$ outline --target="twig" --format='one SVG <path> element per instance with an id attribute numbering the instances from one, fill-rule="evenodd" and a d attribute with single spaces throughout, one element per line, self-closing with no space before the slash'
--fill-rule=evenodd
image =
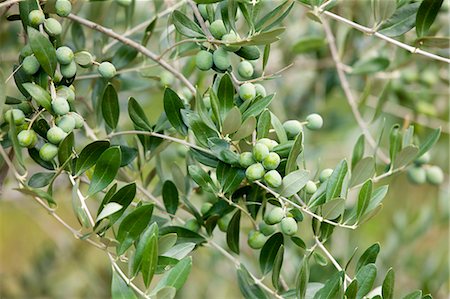
<path id="1" fill-rule="evenodd" d="M 159 64 L 149 64 L 151 65 L 146 65 L 129 68 L 122 69 L 117 71 L 117 74 L 122 74 L 130 72 L 139 71 L 145 69 L 154 67 L 158 65 Z M 89 79 L 99 78 L 102 76 L 98 73 L 91 73 L 93 74 L 88 74 L 84 75 L 76 76 L 75 81 Z"/>
<path id="2" fill-rule="evenodd" d="M 209 40 L 205 39 L 200 39 L 193 38 L 189 39 L 185 39 L 175 43 L 169 47 L 164 50 L 158 57 L 161 58 L 167 54 L 170 51 L 180 45 L 186 43 L 193 42 L 191 43 L 198 42 L 206 42 Z"/>
<path id="3" fill-rule="evenodd" d="M 232 206 L 236 207 L 238 209 L 248 217 L 252 223 L 252 224 L 255 230 L 256 228 L 257 230 L 258 226 L 256 222 L 247 210 L 239 205 L 239 204 L 234 203 L 231 199 L 227 198 L 224 194 L 220 193 L 217 196 L 223 199 L 229 204 Z"/>
<path id="4" fill-rule="evenodd" d="M 377 143 L 374 138 L 371 134 L 365 121 L 359 111 L 357 103 L 353 95 L 348 81 L 342 66 L 336 45 L 334 36 L 328 23 L 323 17 L 321 19 L 326 36 L 329 46 L 332 57 L 336 65 L 336 70 L 343 90 L 352 111 L 356 121 L 361 129 L 366 139 L 371 147 L 375 150 L 377 155 L 384 163 L 389 164 L 390 160 L 378 147 Z"/>
<path id="5" fill-rule="evenodd" d="M 177 78 L 186 85 L 191 92 L 195 95 L 196 89 L 192 84 L 182 73 L 178 71 L 173 67 L 165 61 L 159 58 L 157 54 L 154 53 L 140 44 L 113 31 L 112 29 L 104 27 L 96 23 L 83 18 L 79 16 L 72 14 L 68 14 L 67 18 L 80 24 L 87 27 L 100 32 L 110 37 L 119 41 L 125 45 L 129 46 L 158 63 L 162 67 L 173 74 Z"/>
<path id="6" fill-rule="evenodd" d="M 90 223 L 93 228 L 95 226 L 95 222 L 86 204 L 86 199 L 78 188 L 77 189 L 76 191 L 80 201 L 81 207 L 84 210 L 88 217 Z M 69 173 L 68 172 L 68 176 L 71 183 L 74 188 L 76 185 L 76 183 L 74 177 Z"/>
<path id="7" fill-rule="evenodd" d="M 340 265 L 335 259 L 332 255 L 326 248 L 320 240 L 316 237 L 315 238 L 315 242 L 317 245 L 328 258 L 332 263 L 338 271 L 343 271 L 343 269 Z M 350 283 L 352 280 L 344 271 L 345 275 L 345 279 Z"/>
<path id="8" fill-rule="evenodd" d="M 269 188 L 257 180 L 255 183 L 256 184 L 277 198 L 292 205 L 293 206 L 301 210 L 305 213 L 316 219 L 320 222 L 322 222 L 330 224 L 334 226 L 345 228 L 354 230 L 358 227 L 355 225 L 347 225 L 335 222 L 327 219 L 314 213 L 311 211 L 305 206 L 301 206 L 283 196 Z"/>
<path id="9" fill-rule="evenodd" d="M 417 54 L 440 61 L 450 64 L 450 58 L 447 58 L 434 54 L 428 52 L 412 46 L 406 44 L 377 32 L 370 28 L 359 24 L 333 13 L 329 11 L 322 11 L 323 14 L 332 18 L 338 21 L 346 24 L 364 33 L 369 35 L 373 35 L 379 38 L 406 50 L 407 50 L 413 54 Z"/>

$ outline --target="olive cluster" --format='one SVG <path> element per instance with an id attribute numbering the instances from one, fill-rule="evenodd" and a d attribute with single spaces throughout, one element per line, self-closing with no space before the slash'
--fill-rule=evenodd
<path id="1" fill-rule="evenodd" d="M 428 152 L 415 160 L 413 165 L 409 168 L 407 172 L 407 176 L 410 181 L 415 184 L 423 184 L 427 182 L 433 185 L 437 185 L 441 184 L 444 180 L 444 176 L 443 172 L 441 168 L 437 166 L 428 164 L 430 160 L 430 156 Z"/>

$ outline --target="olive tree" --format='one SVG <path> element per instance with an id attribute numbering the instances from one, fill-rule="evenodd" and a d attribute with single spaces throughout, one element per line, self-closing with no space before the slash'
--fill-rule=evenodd
<path id="1" fill-rule="evenodd" d="M 111 5 L 128 26 L 124 32 L 84 17 L 82 8 L 92 4 L 80 1 L 7 0 L 0 4 L 10 22 L 21 22 L 23 43 L 14 63 L 7 67 L 11 71 L 0 76 L 2 172 L 17 191 L 34 200 L 76 238 L 103 251 L 110 261 L 112 269 L 111 298 L 174 298 L 188 278 L 198 248 L 207 247 L 235 266 L 239 290 L 244 298 L 399 298 L 401 294 L 394 294 L 395 269 L 379 269 L 375 263 L 380 250 L 378 242 L 346 259 L 337 258 L 328 245 L 337 230 L 355 231 L 380 212 L 388 189 L 389 177 L 405 171 L 413 184 L 443 184 L 444 174 L 440 167 L 430 164 L 430 150 L 440 137 L 441 129 L 433 125 L 423 134 L 415 134 L 413 123 L 373 125 L 361 110 L 362 104 L 371 94 L 370 86 L 359 96 L 354 91 L 349 76 L 368 78 L 385 75 L 392 61 L 383 56 L 355 60 L 347 66 L 340 48 L 345 46 L 345 40 L 330 23 L 349 32 L 362 31 L 361 41 L 375 39 L 415 58 L 420 57 L 430 63 L 450 63 L 450 59 L 432 52 L 433 47 L 448 48 L 448 37 L 434 36 L 433 24 L 444 1 L 373 0 L 360 5 L 371 18 L 364 26 L 332 11 L 349 4 L 344 1 L 302 0 L 298 1 L 218 0 L 146 1 L 123 0 L 95 4 L 89 14 L 95 17 L 96 9 Z M 308 37 L 297 42 L 292 51 L 296 53 L 315 52 L 329 57 L 345 99 L 341 104 L 350 106 L 349 121 L 357 123 L 361 133 L 354 141 L 353 151 L 341 156 L 333 168 L 321 167 L 309 152 L 309 145 L 327 124 L 329 115 L 312 112 L 288 121 L 271 109 L 279 94 L 267 84 L 297 66 L 289 64 L 275 72 L 268 72 L 274 56 L 273 50 L 286 31 L 297 26 L 289 15 L 298 10 L 322 31 L 324 37 Z M 71 186 L 72 205 L 80 226 L 72 226 L 59 215 L 56 198 L 57 180 Z M 378 120 L 396 87 L 386 82 L 377 98 L 372 120 Z M 153 7 L 152 16 L 132 28 L 133 12 L 142 7 Z M 143 93 L 139 90 L 140 78 L 153 81 L 152 88 L 163 93 Z M 324 267 L 332 266 L 334 270 L 310 278 L 311 268 L 318 265 Z M 414 291 L 403 298 L 432 298 L 421 291 Z M 162 105 L 164 111 L 153 120 L 147 115 Z M 161 43 L 163 48 L 159 53 L 152 50 L 152 44 Z M 15 85 L 13 95 L 5 92 L 10 84 Z"/>

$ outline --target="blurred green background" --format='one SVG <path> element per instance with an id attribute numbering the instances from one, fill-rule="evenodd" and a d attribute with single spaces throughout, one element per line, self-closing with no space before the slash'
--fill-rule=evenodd
<path id="1" fill-rule="evenodd" d="M 31 199 L 13 190 L 17 185 L 9 175 L 5 180 L 0 198 L 0 297 L 5 299 L 24 298 L 109 298 L 111 270 L 106 254 L 76 239 Z M 416 186 L 408 182 L 404 173 L 387 180 L 391 185 L 381 213 L 356 231 L 337 229 L 327 247 L 341 263 L 345 263 L 357 246 L 360 253 L 374 242 L 381 243 L 378 286 L 389 266 L 395 268 L 397 297 L 419 287 L 437 298 L 449 298 L 449 183 L 447 174 L 445 184 L 439 187 L 427 185 Z M 269 92 L 277 93 L 270 109 L 283 121 L 289 119 L 303 120 L 311 111 L 324 115 L 325 125 L 321 131 L 306 136 L 306 150 L 308 169 L 319 169 L 334 166 L 342 157 L 350 158 L 353 146 L 361 132 L 355 121 L 341 89 L 321 26 L 306 16 L 307 9 L 297 3 L 284 23 L 287 28 L 280 41 L 273 45 L 266 73 L 273 73 L 290 64 L 295 64 L 278 77 L 263 84 Z M 332 22 L 342 60 L 350 66 L 359 60 L 382 56 L 390 59 L 390 67 L 385 71 L 369 75 L 348 75 L 354 93 L 358 99 L 367 86 L 371 86 L 369 97 L 359 107 L 366 119 L 370 120 L 384 85 L 391 80 L 391 89 L 381 117 L 370 125 L 375 136 L 384 125 L 387 131 L 395 122 L 405 126 L 413 123 L 420 138 L 424 139 L 432 128 L 442 126 L 443 133 L 439 142 L 431 152 L 432 164 L 439 165 L 448 175 L 449 169 L 449 70 L 447 64 L 409 53 L 373 37 L 365 35 L 345 25 Z M 187 283 L 177 298 L 241 298 L 237 285 L 234 267 L 211 248 L 200 248 L 193 253 L 194 268 Z M 120 95 L 122 111 L 126 111 L 127 97 L 132 95 L 145 106 L 147 114 L 155 121 L 162 110 L 162 88 L 157 78 L 162 70 L 139 55 L 132 63 L 120 67 L 123 73 L 113 82 L 121 87 Z M 153 17 L 155 13 L 178 3 L 178 1 L 136 1 L 136 8 L 132 11 L 111 1 L 75 1 L 73 10 L 81 15 L 121 33 Z M 17 13 L 17 6 L 0 10 L 0 69 L 8 76 L 17 60 L 23 41 L 20 21 L 8 22 L 6 17 Z M 347 1 L 339 1 L 333 12 L 370 27 L 372 23 L 370 1 Z M 91 96 L 96 80 L 81 77 L 76 82 L 78 110 L 92 123 L 95 115 L 91 109 Z M 148 47 L 158 54 L 175 41 L 173 31 L 167 16 L 159 19 Z M 103 53 L 103 46 L 111 42 L 99 33 L 83 28 L 84 44 L 80 45 L 95 53 L 99 60 L 111 58 L 117 49 L 118 43 Z M 206 91 L 212 74 L 194 71 L 191 57 L 167 56 L 170 62 Z M 72 211 L 68 181 L 60 180 L 54 193 L 58 204 L 58 213 L 72 225 L 79 227 Z M 446 1 L 431 31 L 435 36 L 449 36 L 449 5 Z M 300 253 L 289 249 L 285 259 L 285 276 L 288 283 L 293 283 Z M 334 270 L 331 265 L 324 267 L 314 264 L 310 281 L 324 281 L 324 275 Z M 257 269 L 257 254 L 246 249 L 242 260 L 252 271 Z M 75 49 L 82 49 L 71 41 L 74 30 L 68 20 L 62 22 L 66 34 L 63 40 Z M 296 43 L 307 39 L 320 41 L 305 50 Z M 95 69 L 79 70 L 78 74 L 87 78 L 96 77 Z M 7 95 L 19 96 L 11 79 L 7 85 Z M 414 30 L 399 39 L 409 44 L 414 43 Z M 450 56 L 449 49 L 426 49 L 446 57 Z M 304 223 L 299 227 L 306 237 L 310 235 L 310 223 Z M 120 120 L 122 128 L 132 128 L 125 114 Z M 216 239 L 224 245 L 224 233 L 218 232 Z M 279 1 L 266 1 L 266 10 Z M 80 146 L 86 141 L 81 134 L 77 141 Z M 181 92 L 179 83 L 175 82 L 172 86 Z M 30 168 L 30 174 L 39 169 L 35 165 Z M 139 32 L 131 37 L 140 40 Z M 98 203 L 88 202 L 93 209 Z M 174 156 L 170 149 L 166 157 Z M 135 68 L 139 71 L 123 71 Z M 262 67 L 259 59 L 257 69 Z"/>

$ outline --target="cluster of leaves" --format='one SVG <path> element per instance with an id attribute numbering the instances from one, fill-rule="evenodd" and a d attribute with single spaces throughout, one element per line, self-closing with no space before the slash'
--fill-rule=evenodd
<path id="1" fill-rule="evenodd" d="M 132 96 L 128 100 L 128 116 L 134 131 L 120 131 L 119 119 L 121 110 L 117 84 L 107 82 L 116 74 L 99 72 L 104 78 L 96 83 L 95 88 L 99 95 L 94 106 L 99 109 L 98 130 L 105 123 L 105 136 L 86 145 L 77 145 L 73 131 L 61 141 L 57 154 L 59 162 L 50 163 L 29 150 L 30 157 L 48 171 L 34 173 L 18 191 L 44 199 L 53 207 L 52 185 L 57 177 L 67 175 L 73 184 L 72 200 L 75 213 L 85 232 L 83 238 L 98 239 L 108 249 L 115 248 L 116 256 L 127 258 L 130 282 L 140 277 L 149 297 L 173 298 L 186 281 L 192 266 L 191 252 L 209 242 L 219 229 L 226 233 L 226 245 L 236 255 L 241 254 L 241 234 L 250 230 L 248 241 L 251 248 L 259 251 L 260 272 L 264 277 L 270 273 L 273 291 L 269 292 L 241 262 L 237 270 L 239 287 L 245 298 L 267 298 L 273 296 L 288 298 L 393 298 L 394 274 L 392 268 L 386 273 L 380 295 L 367 295 L 372 291 L 378 272 L 375 264 L 380 248 L 378 244 L 371 245 L 359 258 L 354 268 L 355 278 L 350 278 L 347 273 L 355 254 L 324 283 L 310 282 L 309 276 L 312 256 L 317 264 L 325 267 L 331 257 L 323 244 L 330 238 L 336 227 L 355 229 L 378 213 L 388 189 L 387 185 L 375 186 L 379 179 L 404 169 L 413 163 L 422 164 L 421 160 L 439 138 L 440 130 L 436 129 L 422 143 L 415 138 L 413 125 L 403 130 L 396 124 L 389 133 L 389 163 L 379 163 L 375 152 L 368 154 L 363 135 L 356 141 L 350 163 L 344 158 L 332 169 L 306 169 L 304 140 L 309 133 L 302 126 L 318 129 L 311 119 L 299 123 L 296 133 L 268 109 L 276 94 L 253 93 L 251 97 L 243 96 L 242 87 L 251 82 L 237 81 L 232 64 L 227 69 L 205 68 L 213 74 L 207 90 L 197 89 L 194 96 L 178 93 L 170 87 L 165 87 L 163 99 L 164 112 L 154 124 L 150 122 L 143 107 Z M 270 45 L 278 40 L 284 29 L 280 24 L 293 8 L 294 2 L 286 1 L 262 16 L 263 5 L 229 0 L 203 2 L 193 8 L 199 17 L 175 10 L 170 18 L 180 35 L 194 40 L 178 54 L 192 56 L 211 47 L 228 47 L 228 51 L 250 47 L 262 48 L 263 56 L 252 59 L 252 63 L 259 71 L 244 79 L 262 81 L 259 77 L 270 60 Z M 33 51 L 42 69 L 37 76 L 24 76 L 19 69 L 14 76 L 17 88 L 23 93 L 24 100 L 8 98 L 7 104 L 16 105 L 34 100 L 36 106 L 30 115 L 37 118 L 43 109 L 51 114 L 55 111 L 51 104 L 57 95 L 51 89 L 55 84 L 70 86 L 75 76 L 59 79 L 54 76 L 57 64 L 55 47 L 62 41 L 46 37 L 27 25 L 29 11 L 41 8 L 35 0 L 26 0 L 19 3 L 20 15 Z M 381 33 L 390 36 L 402 35 L 416 25 L 421 46 L 427 42 L 426 35 L 442 3 L 424 0 L 421 5 L 404 1 L 392 7 L 392 1 L 374 1 L 375 18 Z M 271 170 L 280 175 L 280 181 L 273 185 L 268 177 L 248 175 L 250 167 L 240 159 L 242 153 L 253 150 L 262 139 L 276 142 L 270 149 L 280 160 Z M 202 14 L 210 24 L 220 18 L 228 30 L 240 31 L 236 23 L 238 14 L 242 14 L 247 28 L 245 36 L 230 42 L 209 39 L 208 32 L 204 32 Z M 289 249 L 302 251 L 303 257 L 292 286 L 281 283 L 284 255 Z M 19 165 L 25 170 L 13 116 L 12 121 L 2 123 L 3 149 L 12 148 Z M 119 268 L 113 267 L 112 292 L 114 298 L 135 298 L 135 293 Z M 160 163 L 161 152 L 180 145 L 189 147 L 181 154 L 182 162 L 171 165 L 171 180 Z M 352 74 L 368 74 L 388 68 L 384 60 L 378 59 L 353 66 Z M 294 219 L 296 224 L 311 219 L 312 238 L 287 228 L 285 219 Z M 139 54 L 123 45 L 117 51 L 116 66 L 121 68 Z M 413 6 L 418 10 L 414 24 L 400 25 L 398 20 Z M 84 203 L 87 198 L 95 201 L 98 207 L 95 220 L 91 216 Z M 42 118 L 31 125 L 44 139 L 49 127 L 40 134 L 37 126 L 48 122 Z M 404 298 L 431 298 L 417 290 Z M 350 190 L 357 190 L 357 200 L 352 204 L 348 199 Z M 272 220 L 274 210 L 284 212 L 278 220 Z M 151 35 L 154 25 L 153 21 L 146 29 L 145 36 Z M 319 7 L 323 1 L 301 1 Z M 132 135 L 138 138 L 123 140 L 121 135 Z M 255 233 L 262 237 L 254 243 Z M 200 209 L 195 203 L 194 198 L 201 202 Z M 91 58 L 85 68 L 95 63 Z M 82 51 L 80 59 L 88 56 Z M 252 155 L 259 161 L 258 152 Z"/>

